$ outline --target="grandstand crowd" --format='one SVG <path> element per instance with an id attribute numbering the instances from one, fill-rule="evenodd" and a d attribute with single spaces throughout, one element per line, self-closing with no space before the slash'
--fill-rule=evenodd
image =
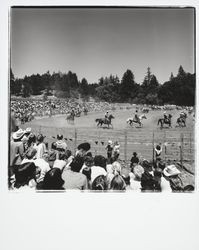
<path id="1" fill-rule="evenodd" d="M 137 192 L 178 192 L 193 191 L 194 187 L 191 185 L 184 186 L 180 175 L 180 171 L 175 164 L 164 162 L 161 158 L 161 154 L 162 150 L 161 145 L 156 145 L 155 150 L 155 156 L 153 161 L 140 157 L 136 152 L 132 152 L 132 156 L 129 165 L 120 159 L 120 147 L 119 142 L 107 141 L 105 148 L 107 152 L 107 156 L 99 155 L 93 155 L 91 152 L 91 146 L 89 142 L 84 142 L 78 145 L 75 154 L 69 148 L 62 135 L 58 135 L 49 147 L 48 143 L 45 139 L 45 135 L 34 133 L 31 128 L 26 128 L 25 130 L 19 129 L 15 131 L 11 132 L 10 145 L 9 176 L 9 189 L 17 191 L 54 190 L 75 190 L 111 191 L 123 192 L 130 190 Z"/>

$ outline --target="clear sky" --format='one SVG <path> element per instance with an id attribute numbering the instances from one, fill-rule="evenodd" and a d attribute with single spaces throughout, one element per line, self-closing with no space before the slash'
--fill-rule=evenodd
<path id="1" fill-rule="evenodd" d="M 79 80 L 85 77 L 89 83 L 96 82 L 102 76 L 117 75 L 120 79 L 126 70 L 129 69 L 134 73 L 136 82 L 141 84 L 149 66 L 161 84 L 169 79 L 171 72 L 176 75 L 180 65 L 182 65 L 185 71 L 192 73 L 194 72 L 194 9 L 172 8 L 163 9 L 157 8 L 116 8 L 72 8 L 18 8 L 11 10 L 11 65 L 14 75 L 19 78 L 27 75 L 45 73 L 48 69 L 51 73 L 60 71 L 66 73 L 70 70 L 77 74 Z"/>

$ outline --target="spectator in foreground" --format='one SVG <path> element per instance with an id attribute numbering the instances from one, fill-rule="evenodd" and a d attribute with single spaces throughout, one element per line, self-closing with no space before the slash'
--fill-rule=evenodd
<path id="1" fill-rule="evenodd" d="M 122 191 L 126 190 L 126 185 L 124 179 L 119 175 L 115 175 L 117 176 L 114 176 L 111 182 L 110 190 L 111 189 L 112 190 Z"/>
<path id="2" fill-rule="evenodd" d="M 63 186 L 64 189 L 76 189 L 83 190 L 88 189 L 88 185 L 86 176 L 84 174 L 80 173 L 81 167 L 82 169 L 83 163 L 81 157 L 76 156 L 70 164 L 70 169 L 64 169 L 62 174 L 62 178 L 64 181 L 65 182 Z"/>
<path id="3" fill-rule="evenodd" d="M 60 169 L 58 168 L 54 168 L 50 170 L 49 170 L 46 174 L 44 178 L 44 180 L 42 186 L 38 189 L 47 190 L 64 190 L 63 186 L 64 184 L 64 180 L 62 178 L 62 173 Z"/>
<path id="4" fill-rule="evenodd" d="M 97 191 L 104 191 L 108 189 L 108 185 L 106 177 L 103 175 L 99 175 L 99 176 L 95 178 L 92 184 L 92 188 L 90 189 Z"/>
<path id="5" fill-rule="evenodd" d="M 21 164 L 15 171 L 15 181 L 13 187 L 15 189 L 26 190 L 35 189 L 36 187 L 36 167 L 34 163 L 32 162 L 26 162 L 28 163 Z"/>

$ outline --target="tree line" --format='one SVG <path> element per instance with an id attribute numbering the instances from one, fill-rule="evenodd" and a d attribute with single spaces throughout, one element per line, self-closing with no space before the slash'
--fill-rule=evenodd
<path id="1" fill-rule="evenodd" d="M 93 83 L 89 84 L 85 77 L 80 82 L 76 74 L 72 72 L 64 73 L 60 72 L 51 74 L 48 71 L 42 75 L 38 74 L 33 74 L 20 79 L 15 78 L 11 68 L 10 71 L 10 91 L 11 95 L 16 95 L 24 97 L 28 97 L 31 95 L 41 95 L 45 96 L 54 95 L 59 98 L 77 98 L 81 97 L 83 100 L 88 100 L 90 96 L 99 101 L 114 102 L 125 102 L 139 104 L 148 104 L 159 105 L 170 104 L 191 106 L 195 104 L 195 99 L 196 79 L 195 74 L 185 72 L 181 65 L 176 76 L 174 76 L 172 72 L 168 81 L 162 84 L 159 83 L 155 75 L 153 75 L 149 66 L 143 81 L 141 84 L 136 83 L 134 75 L 131 70 L 127 69 L 120 80 L 118 76 L 111 75 L 106 77 L 101 77 L 98 81 L 98 83 Z"/>

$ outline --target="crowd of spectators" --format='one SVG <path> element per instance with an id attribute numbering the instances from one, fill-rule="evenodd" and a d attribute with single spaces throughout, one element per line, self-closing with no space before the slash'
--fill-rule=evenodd
<path id="1" fill-rule="evenodd" d="M 114 109 L 114 105 L 106 102 L 80 102 L 70 99 L 69 100 L 63 99 L 59 99 L 47 100 L 45 101 L 41 100 L 27 99 L 29 100 L 23 99 L 17 99 L 15 100 L 11 100 L 10 107 L 11 105 L 11 114 L 21 123 L 23 123 L 28 122 L 32 120 L 36 117 L 40 117 L 57 115 L 70 113 L 72 110 L 76 113 L 75 114 L 79 115 L 82 113 L 87 114 L 87 112 L 94 112 L 99 111 L 112 110 Z"/>
<path id="2" fill-rule="evenodd" d="M 131 190 L 137 192 L 176 192 L 193 191 L 194 187 L 190 185 L 184 186 L 180 175 L 181 173 L 175 164 L 164 162 L 160 157 L 160 147 L 157 147 L 156 157 L 154 161 L 150 161 L 139 157 L 137 153 L 133 152 L 130 165 L 121 160 L 119 150 L 120 147 L 119 142 L 108 141 L 105 147 L 107 151 L 107 156 L 99 155 L 92 155 L 90 142 L 83 142 L 78 145 L 75 154 L 70 150 L 62 135 L 57 135 L 57 140 L 56 138 L 49 148 L 44 135 L 40 134 L 36 135 L 29 127 L 24 130 L 19 129 L 11 134 L 10 143 L 9 178 L 9 189 L 18 191 L 21 190 L 81 190 L 106 191 L 119 191 L 123 192 L 127 190 Z"/>

